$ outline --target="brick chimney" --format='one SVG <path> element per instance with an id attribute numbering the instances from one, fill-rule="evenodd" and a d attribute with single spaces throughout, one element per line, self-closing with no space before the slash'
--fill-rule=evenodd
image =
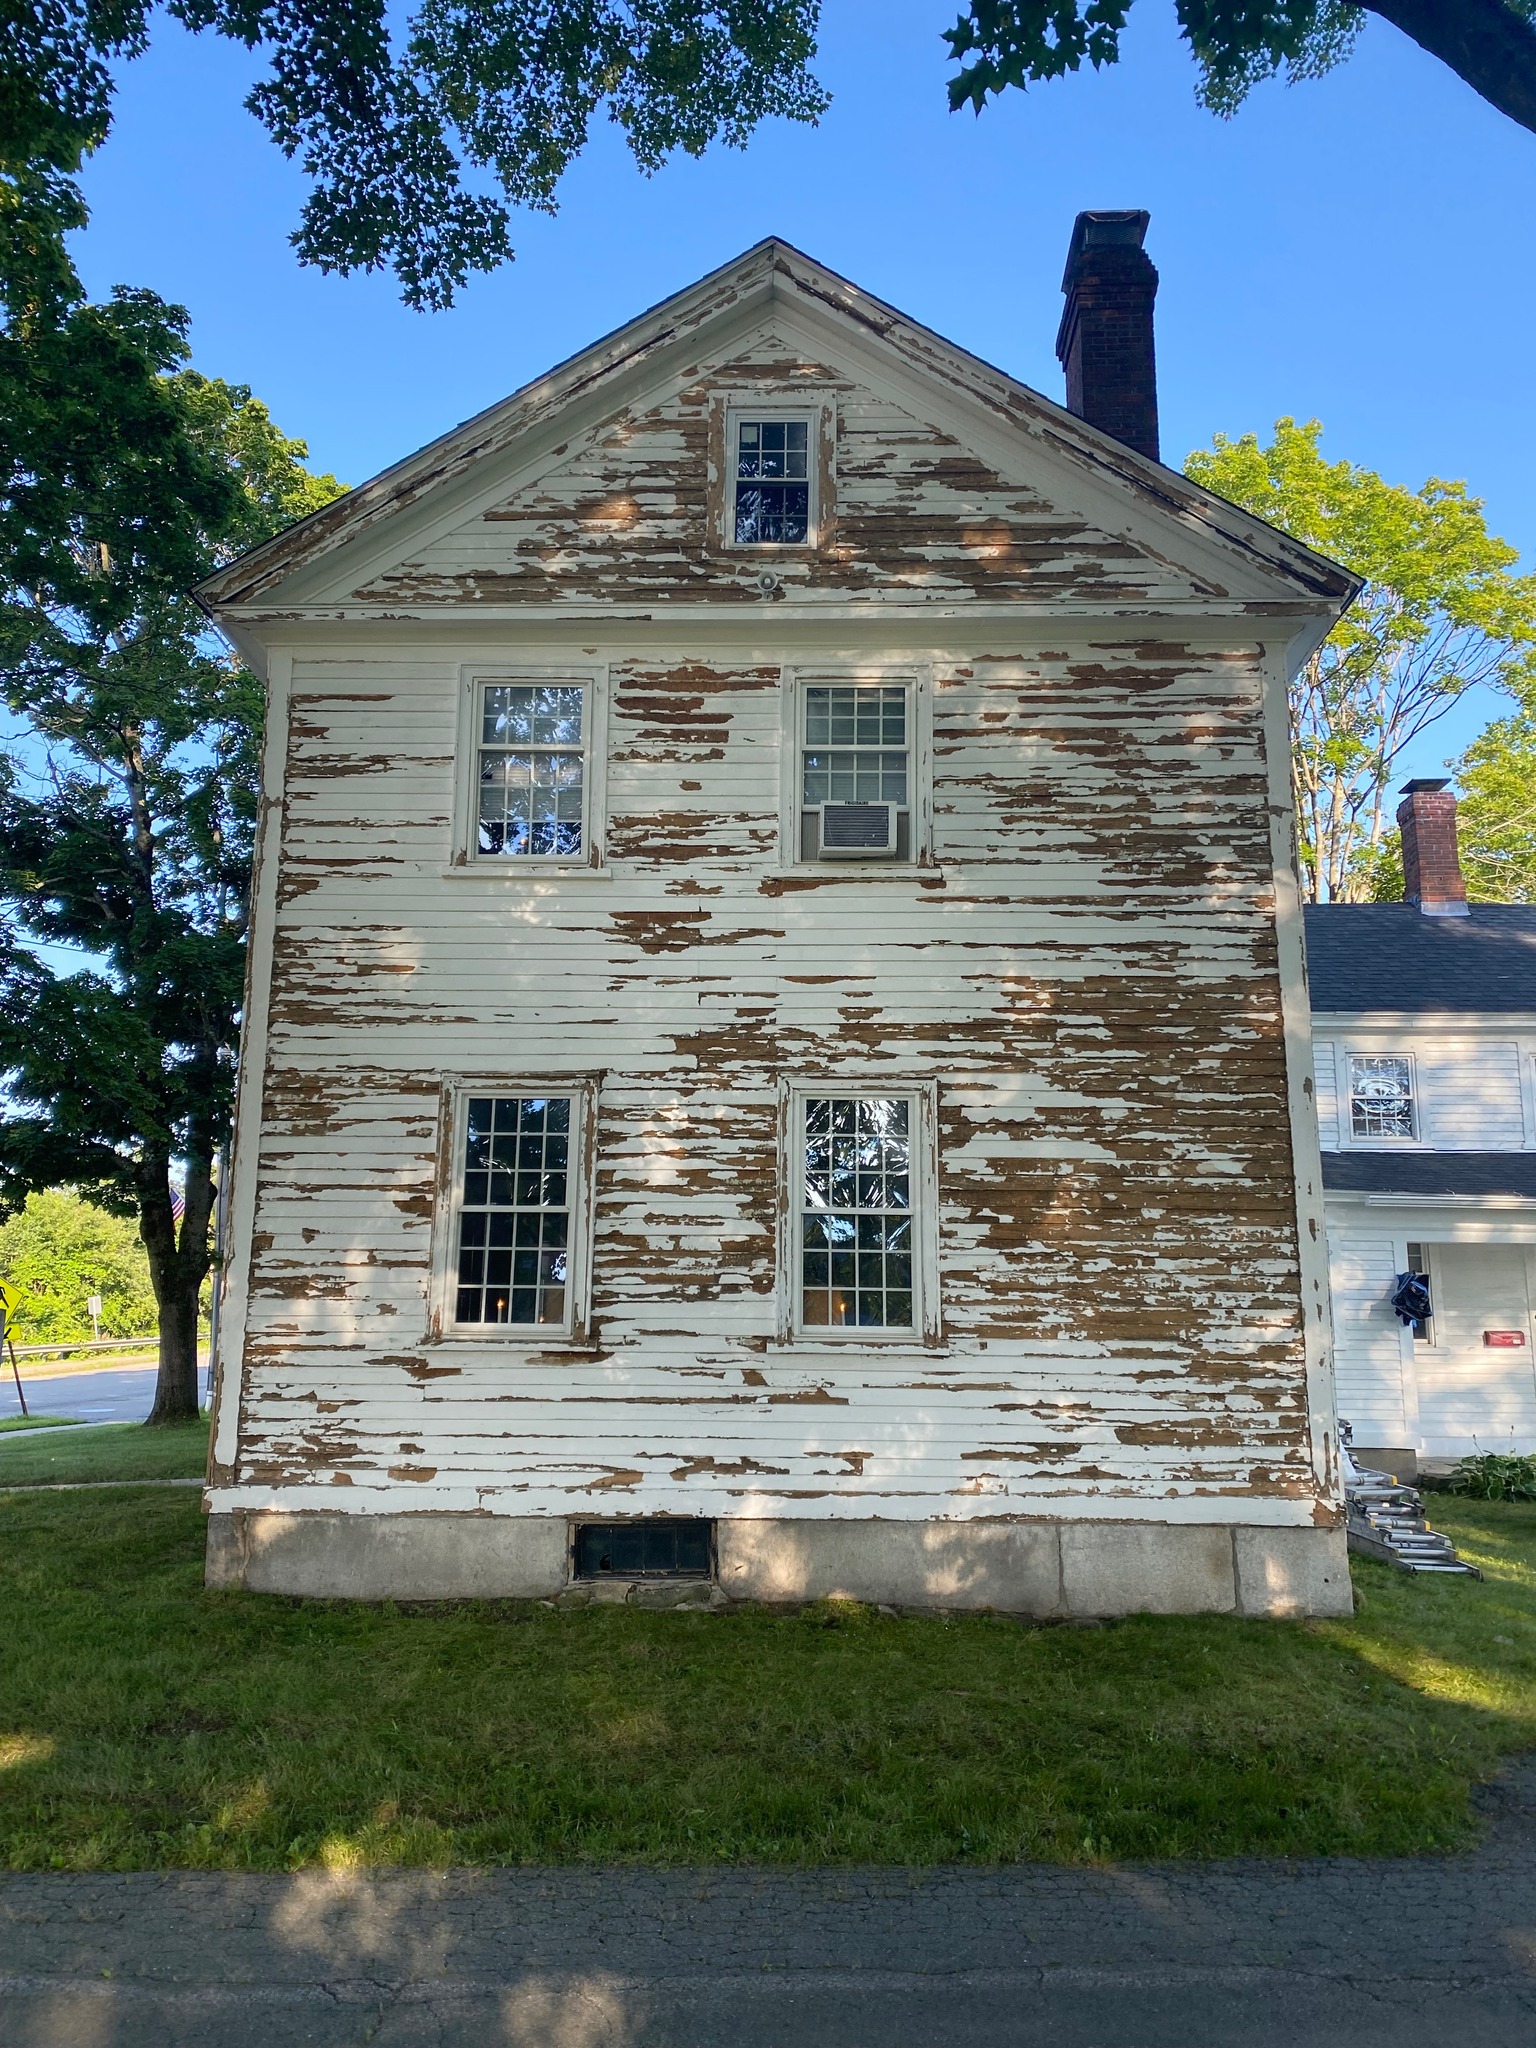
<path id="1" fill-rule="evenodd" d="M 1469 916 L 1465 885 L 1459 862 L 1456 798 L 1450 793 L 1447 779 L 1420 778 L 1403 784 L 1403 800 L 1396 813 L 1402 836 L 1405 902 L 1416 905 L 1423 914 L 1434 916 Z"/>
<path id="2" fill-rule="evenodd" d="M 1160 459 L 1153 326 L 1158 273 L 1142 247 L 1150 216 L 1143 210 L 1103 210 L 1077 214 L 1062 285 L 1066 300 L 1055 349 L 1065 371 L 1068 410 L 1154 460 Z"/>

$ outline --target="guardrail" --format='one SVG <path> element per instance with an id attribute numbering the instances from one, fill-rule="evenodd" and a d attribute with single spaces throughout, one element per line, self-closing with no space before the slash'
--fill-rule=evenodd
<path id="1" fill-rule="evenodd" d="M 158 1350 L 158 1335 L 138 1338 L 63 1341 L 51 1344 L 15 1345 L 14 1350 L 17 1358 L 48 1357 L 67 1358 L 77 1353 L 115 1353 L 146 1348 Z"/>

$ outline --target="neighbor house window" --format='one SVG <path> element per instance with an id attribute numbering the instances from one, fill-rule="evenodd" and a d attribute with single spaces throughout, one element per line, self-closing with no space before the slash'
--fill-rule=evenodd
<path id="1" fill-rule="evenodd" d="M 1349 1066 L 1351 1135 L 1356 1139 L 1412 1139 L 1416 1136 L 1412 1065 L 1408 1056 L 1351 1056 Z"/>
<path id="2" fill-rule="evenodd" d="M 565 1326 L 569 1320 L 573 1098 L 568 1096 L 471 1094 L 465 1101 L 456 1171 L 458 1207 L 453 1321 L 462 1326 L 486 1325 Z"/>
<path id="3" fill-rule="evenodd" d="M 476 858 L 532 861 L 538 859 L 580 860 L 585 857 L 585 795 L 590 687 L 577 682 L 487 682 L 478 685 L 477 720 Z"/>
<path id="4" fill-rule="evenodd" d="M 914 1329 L 914 1104 L 906 1097 L 811 1095 L 800 1104 L 799 1321 L 804 1328 Z"/>
<path id="5" fill-rule="evenodd" d="M 912 694 L 909 684 L 810 684 L 804 686 L 800 759 L 801 852 L 806 859 L 911 858 Z"/>
<path id="6" fill-rule="evenodd" d="M 734 541 L 739 545 L 803 545 L 809 540 L 811 517 L 811 423 L 804 419 L 756 419 L 736 417 L 731 421 Z"/>
<path id="7" fill-rule="evenodd" d="M 1423 1243 L 1409 1242 L 1406 1247 L 1408 1270 L 1418 1275 L 1431 1289 L 1431 1305 L 1433 1300 L 1433 1294 L 1427 1248 Z M 1431 1306 L 1431 1315 L 1416 1319 L 1410 1325 L 1414 1343 L 1433 1343 L 1433 1310 Z"/>

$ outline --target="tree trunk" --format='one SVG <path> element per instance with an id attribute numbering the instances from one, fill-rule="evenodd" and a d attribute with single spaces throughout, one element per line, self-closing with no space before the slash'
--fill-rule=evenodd
<path id="1" fill-rule="evenodd" d="M 168 1277 L 171 1282 L 165 1293 L 159 1293 L 160 1326 L 157 1382 L 154 1403 L 146 1425 L 195 1420 L 200 1412 L 198 1361 L 198 1300 L 201 1284 L 186 1282 L 179 1273 Z"/>
<path id="2" fill-rule="evenodd" d="M 210 1266 L 209 1227 L 212 1205 L 211 1155 L 187 1160 L 179 1243 L 167 1155 L 159 1154 L 146 1158 L 140 1176 L 140 1234 L 144 1243 L 160 1316 L 159 1360 L 155 1399 L 147 1423 L 153 1425 L 197 1419 L 199 1411 L 197 1348 L 198 1305 L 202 1284 Z"/>

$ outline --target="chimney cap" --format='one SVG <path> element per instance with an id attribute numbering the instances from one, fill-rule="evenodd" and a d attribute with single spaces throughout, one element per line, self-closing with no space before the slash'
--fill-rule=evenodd
<path id="1" fill-rule="evenodd" d="M 1079 212 L 1075 218 L 1062 285 L 1063 292 L 1070 291 L 1075 271 L 1086 249 L 1110 247 L 1142 248 L 1150 219 L 1150 212 L 1139 209 L 1099 209 Z"/>
<path id="2" fill-rule="evenodd" d="M 1425 777 L 1411 779 L 1402 785 L 1400 792 L 1405 795 L 1413 795 L 1423 793 L 1437 793 L 1449 787 L 1450 778 L 1446 777 L 1437 778 Z"/>

